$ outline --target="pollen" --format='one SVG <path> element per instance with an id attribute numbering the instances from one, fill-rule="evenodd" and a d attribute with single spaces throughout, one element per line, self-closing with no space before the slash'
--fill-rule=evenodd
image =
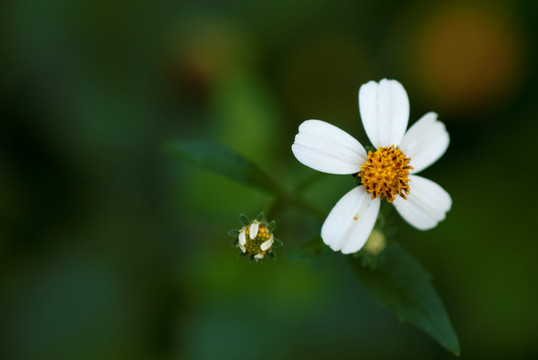
<path id="1" fill-rule="evenodd" d="M 410 159 L 401 150 L 393 145 L 389 147 L 379 147 L 376 152 L 369 151 L 366 162 L 361 167 L 359 175 L 366 192 L 370 194 L 372 200 L 378 197 L 386 198 L 388 202 L 392 203 L 397 195 L 405 199 L 410 192 L 409 181 L 409 170 L 414 169 L 409 165 Z"/>

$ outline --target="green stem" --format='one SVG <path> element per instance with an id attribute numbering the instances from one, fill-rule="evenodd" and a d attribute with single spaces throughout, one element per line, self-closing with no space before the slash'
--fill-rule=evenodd
<path id="1" fill-rule="evenodd" d="M 319 220 L 323 221 L 328 215 L 323 211 L 310 204 L 300 197 L 299 197 L 294 194 L 290 194 L 285 200 L 291 205 L 314 216 Z"/>
<path id="2" fill-rule="evenodd" d="M 285 198 L 282 196 L 278 196 L 270 202 L 267 205 L 264 209 L 264 214 L 266 215 L 266 219 L 271 220 L 278 218 L 278 217 L 285 207 L 285 204 L 283 200 Z"/>
<path id="3" fill-rule="evenodd" d="M 321 210 L 317 208 L 300 197 L 293 193 L 287 193 L 289 194 L 278 196 L 274 200 L 267 204 L 263 211 L 266 216 L 268 220 L 277 218 L 283 212 L 290 206 L 300 210 L 309 214 L 321 221 L 322 221 L 326 218 L 327 214 Z"/>

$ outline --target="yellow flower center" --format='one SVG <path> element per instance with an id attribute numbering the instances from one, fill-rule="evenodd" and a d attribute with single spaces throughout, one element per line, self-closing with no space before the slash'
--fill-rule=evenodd
<path id="1" fill-rule="evenodd" d="M 379 147 L 376 152 L 369 151 L 366 162 L 361 167 L 359 175 L 366 191 L 372 195 L 372 200 L 378 197 L 386 197 L 387 201 L 392 203 L 397 194 L 404 198 L 409 194 L 410 188 L 408 184 L 409 180 L 409 170 L 414 169 L 409 165 L 410 159 L 399 149 L 392 145 L 389 147 Z"/>
<path id="2" fill-rule="evenodd" d="M 247 227 L 245 232 L 246 238 L 246 242 L 245 246 L 246 252 L 250 255 L 255 255 L 260 254 L 264 255 L 268 252 L 261 250 L 261 244 L 269 240 L 271 233 L 266 227 L 265 225 L 260 224 L 257 235 L 254 239 L 250 239 L 250 227 Z"/>

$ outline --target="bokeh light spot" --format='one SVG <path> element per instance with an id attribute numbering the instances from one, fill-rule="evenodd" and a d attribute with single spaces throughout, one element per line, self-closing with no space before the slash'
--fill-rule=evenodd
<path id="1" fill-rule="evenodd" d="M 524 71 L 522 57 L 524 41 L 514 19 L 497 11 L 485 8 L 477 9 L 469 5 L 460 4 L 440 7 L 418 28 L 416 43 L 415 62 L 420 74 L 419 78 L 426 93 L 430 94 L 443 110 L 456 113 L 479 112 L 503 103 L 516 91 Z"/>

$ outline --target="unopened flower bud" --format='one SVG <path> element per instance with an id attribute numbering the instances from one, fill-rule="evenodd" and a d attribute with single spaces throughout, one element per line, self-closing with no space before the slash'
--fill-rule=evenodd
<path id="1" fill-rule="evenodd" d="M 243 227 L 240 231 L 238 245 L 242 252 L 254 256 L 255 261 L 262 259 L 267 252 L 271 252 L 274 241 L 274 236 L 270 230 L 268 229 L 266 225 L 254 220 L 250 225 Z"/>
<path id="2" fill-rule="evenodd" d="M 270 255 L 274 258 L 273 248 L 275 241 L 280 244 L 279 240 L 275 238 L 272 232 L 276 226 L 274 221 L 270 223 L 266 222 L 262 213 L 254 220 L 250 222 L 245 215 L 241 215 L 240 219 L 243 225 L 242 229 L 230 231 L 230 235 L 236 237 L 233 245 L 240 248 L 242 254 L 249 255 L 252 260 L 258 261 L 264 258 L 265 255 Z"/>
<path id="3" fill-rule="evenodd" d="M 386 246 L 386 240 L 384 234 L 380 231 L 376 229 L 371 232 L 371 233 L 366 243 L 363 248 L 363 250 L 373 255 L 377 255 L 381 253 L 384 249 Z"/>

